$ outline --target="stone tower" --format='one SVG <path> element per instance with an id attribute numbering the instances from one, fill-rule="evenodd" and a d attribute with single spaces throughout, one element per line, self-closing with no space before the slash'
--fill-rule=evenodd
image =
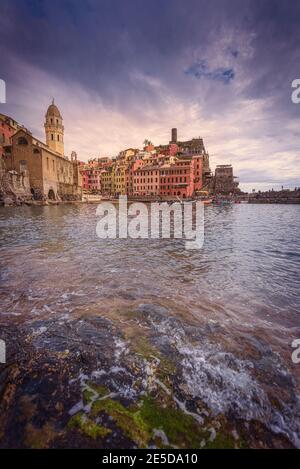
<path id="1" fill-rule="evenodd" d="M 54 103 L 54 98 L 51 105 L 48 108 L 45 118 L 45 124 L 44 124 L 46 136 L 46 143 L 50 148 L 51 150 L 55 151 L 64 156 L 64 127 L 62 123 L 62 117 L 57 107 Z"/>
<path id="2" fill-rule="evenodd" d="M 177 128 L 172 128 L 171 135 L 171 143 L 177 143 Z"/>

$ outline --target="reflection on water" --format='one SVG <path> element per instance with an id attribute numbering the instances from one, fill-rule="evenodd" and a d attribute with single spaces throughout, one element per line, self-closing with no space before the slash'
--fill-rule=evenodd
<path id="1" fill-rule="evenodd" d="M 1 324 L 29 325 L 38 322 L 39 329 L 60 322 L 75 321 L 98 316 L 121 319 L 131 311 L 145 311 L 145 304 L 155 316 L 157 307 L 163 309 L 164 322 L 160 320 L 156 333 L 172 339 L 182 357 L 185 378 L 188 383 L 191 395 L 197 395 L 213 410 L 226 412 L 231 402 L 241 401 L 235 408 L 236 413 L 248 419 L 248 413 L 264 420 L 267 397 L 261 393 L 249 370 L 253 368 L 252 356 L 268 354 L 268 347 L 280 357 L 280 363 L 273 358 L 264 364 L 270 378 L 283 364 L 296 380 L 300 368 L 291 363 L 291 342 L 300 336 L 300 274 L 300 206 L 237 205 L 225 207 L 205 207 L 205 242 L 202 250 L 188 251 L 183 240 L 103 240 L 96 237 L 96 205 L 63 205 L 47 207 L 6 208 L 0 210 L 0 241 L 1 269 L 0 274 Z M 296 435 L 298 426 L 297 415 L 294 424 L 281 423 L 281 430 Z M 189 326 L 200 331 L 193 344 L 189 343 Z M 175 332 L 179 323 L 183 327 L 185 340 Z M 298 388 L 293 383 L 294 403 L 298 402 Z M 147 325 L 155 330 L 157 323 L 155 319 Z M 216 355 L 211 352 L 212 343 L 219 349 Z M 272 420 L 273 429 L 279 424 L 273 415 Z M 37 329 L 37 336 L 46 330 Z M 291 386 L 282 382 L 278 387 Z M 210 386 L 210 396 L 205 397 Z M 203 345 L 209 339 L 207 349 Z M 234 366 L 228 363 L 235 359 Z"/>

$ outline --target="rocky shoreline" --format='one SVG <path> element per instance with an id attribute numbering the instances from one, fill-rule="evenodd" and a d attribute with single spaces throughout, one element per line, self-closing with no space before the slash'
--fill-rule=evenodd
<path id="1" fill-rule="evenodd" d="M 227 353 L 223 365 L 231 375 L 233 381 L 238 378 L 237 372 L 244 374 L 240 379 L 249 380 L 248 389 L 230 389 L 234 383 L 216 382 L 221 379 L 217 364 L 215 372 L 203 363 L 205 376 L 199 366 L 200 343 L 203 339 L 205 330 L 187 323 L 184 327 L 174 319 L 166 319 L 164 308 L 142 304 L 137 312 L 127 312 L 123 318 L 96 316 L 79 320 L 36 321 L 28 325 L 14 327 L 3 325 L 1 329 L 1 338 L 9 344 L 7 364 L 0 367 L 0 447 L 5 448 L 142 448 L 146 447 L 171 448 L 292 448 L 296 444 L 283 432 L 275 431 L 276 421 L 283 411 L 283 402 L 273 396 L 273 403 L 263 398 L 253 379 L 232 354 Z M 229 408 L 217 411 L 212 409 L 210 396 L 219 392 L 215 386 L 223 386 L 226 394 L 233 392 Z M 202 396 L 192 386 L 199 386 L 194 380 L 193 375 L 199 376 L 208 387 Z M 171 336 L 168 331 L 177 326 L 177 336 Z M 258 365 L 267 359 L 256 357 Z M 286 401 L 293 399 L 290 388 L 289 397 L 285 396 Z"/>
<path id="2" fill-rule="evenodd" d="M 52 206 L 64 204 L 76 204 L 87 203 L 86 201 L 82 200 L 70 200 L 56 201 L 48 200 L 44 201 L 34 200 L 19 200 L 19 199 L 14 201 L 10 199 L 5 199 L 4 201 L 0 201 L 0 206 L 5 207 L 10 207 L 31 206 Z"/>

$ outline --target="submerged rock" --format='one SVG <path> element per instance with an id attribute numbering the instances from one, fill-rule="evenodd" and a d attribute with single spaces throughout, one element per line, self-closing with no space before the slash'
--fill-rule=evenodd
<path id="1" fill-rule="evenodd" d="M 265 412 L 281 415 L 277 404 L 276 413 L 270 401 L 262 402 L 263 395 L 253 391 L 257 385 L 247 366 L 229 354 L 220 351 L 213 356 L 213 346 L 204 353 L 205 347 L 189 343 L 183 325 L 167 340 L 170 330 L 165 322 L 161 323 L 159 334 L 154 323 L 142 335 L 135 330 L 139 323 L 124 326 L 123 330 L 112 321 L 102 317 L 95 317 L 88 320 L 71 320 L 62 325 L 53 320 L 39 321 L 13 331 L 8 327 L 0 331 L 10 344 L 13 336 L 15 341 L 9 349 L 7 365 L 0 370 L 0 446 L 26 448 L 95 447 L 115 448 L 154 447 L 165 448 L 292 447 L 296 444 L 291 435 L 284 435 L 279 421 L 272 419 L 273 428 L 269 426 Z M 255 403 L 261 413 L 251 413 L 251 402 Z M 212 399 L 218 399 L 222 407 L 214 407 Z M 288 384 L 290 380 L 283 380 L 282 385 Z M 192 333 L 195 341 L 198 333 Z M 154 319 L 149 317 L 148 324 Z"/>

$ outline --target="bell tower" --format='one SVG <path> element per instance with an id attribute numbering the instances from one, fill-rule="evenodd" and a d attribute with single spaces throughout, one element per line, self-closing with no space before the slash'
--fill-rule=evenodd
<path id="1" fill-rule="evenodd" d="M 64 127 L 62 123 L 62 117 L 59 110 L 55 104 L 53 98 L 52 102 L 48 108 L 47 112 L 45 116 L 45 125 L 44 123 L 46 138 L 46 143 L 50 149 L 59 153 L 64 157 Z"/>

